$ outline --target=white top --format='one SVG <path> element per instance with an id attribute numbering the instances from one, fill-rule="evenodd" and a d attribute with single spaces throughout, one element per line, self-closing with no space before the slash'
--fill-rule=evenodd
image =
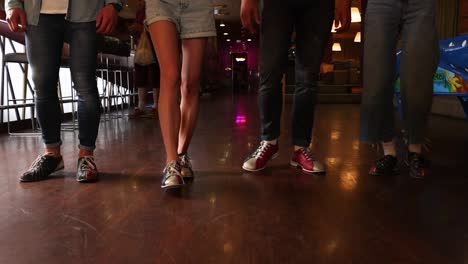
<path id="1" fill-rule="evenodd" d="M 42 14 L 66 14 L 68 9 L 69 0 L 42 0 L 42 4 L 40 12 Z"/>

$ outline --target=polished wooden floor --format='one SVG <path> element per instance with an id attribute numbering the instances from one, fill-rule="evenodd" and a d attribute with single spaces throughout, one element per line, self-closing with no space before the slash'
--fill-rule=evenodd
<path id="1" fill-rule="evenodd" d="M 158 185 L 165 155 L 157 121 L 117 119 L 102 123 L 98 141 L 97 162 L 102 173 L 101 181 L 95 184 L 78 184 L 74 179 L 77 144 L 77 133 L 65 132 L 63 149 L 66 168 L 51 179 L 42 182 L 23 184 L 17 178 L 41 150 L 41 139 L 33 138 L 0 136 L 0 263 L 218 263 L 271 263 L 422 263 L 468 264 L 468 122 L 432 116 L 428 136 L 431 140 L 432 176 L 423 181 L 412 180 L 405 174 L 383 178 L 368 176 L 367 171 L 375 156 L 375 150 L 369 146 L 360 144 L 358 139 L 359 105 L 318 105 L 312 148 L 319 159 L 325 162 L 329 172 L 325 175 L 307 175 L 287 165 L 290 153 L 288 110 L 284 111 L 280 156 L 262 173 L 246 173 L 240 168 L 244 157 L 257 147 L 259 128 L 255 98 L 220 96 L 203 99 L 199 123 L 190 151 L 197 178 L 180 192 L 163 193 Z"/>

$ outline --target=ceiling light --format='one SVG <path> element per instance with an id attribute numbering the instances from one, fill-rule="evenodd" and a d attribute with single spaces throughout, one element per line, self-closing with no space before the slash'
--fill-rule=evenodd
<path id="1" fill-rule="evenodd" d="M 238 57 L 234 59 L 238 62 L 244 62 L 246 59 L 242 57 Z"/>
<path id="2" fill-rule="evenodd" d="M 229 34 L 226 32 L 224 32 L 223 35 L 225 35 L 225 36 Z"/>
<path id="3" fill-rule="evenodd" d="M 249 42 L 251 42 L 253 40 L 249 38 L 249 39 L 246 40 Z"/>
<path id="4" fill-rule="evenodd" d="M 226 39 L 227 43 L 228 42 L 232 41 L 230 39 Z"/>
<path id="5" fill-rule="evenodd" d="M 357 32 L 354 39 L 354 42 L 361 42 L 361 32 Z"/>
<path id="6" fill-rule="evenodd" d="M 341 43 L 335 42 L 332 47 L 332 51 L 342 51 L 342 49 L 340 44 Z"/>
<path id="7" fill-rule="evenodd" d="M 225 25 L 222 21 L 219 26 L 221 27 L 225 27 Z"/>
<path id="8" fill-rule="evenodd" d="M 357 22 L 361 22 L 361 15 L 358 8 L 356 7 L 352 7 L 351 10 L 351 22 L 353 23 Z"/>

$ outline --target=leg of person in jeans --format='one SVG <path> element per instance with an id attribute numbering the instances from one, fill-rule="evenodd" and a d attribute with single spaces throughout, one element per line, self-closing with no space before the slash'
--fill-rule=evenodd
<path id="1" fill-rule="evenodd" d="M 437 68 L 439 56 L 439 46 L 435 23 L 435 9 L 436 1 L 415 0 L 406 2 L 404 8 L 402 31 L 402 43 L 401 66 L 401 84 L 402 106 L 404 126 L 407 133 L 409 145 L 409 152 L 408 159 L 411 177 L 420 178 L 426 176 L 427 163 L 421 154 L 424 133 L 427 123 L 427 118 L 431 108 L 433 92 L 433 80 L 434 74 Z"/>
<path id="2" fill-rule="evenodd" d="M 296 7 L 295 15 L 296 35 L 296 55 L 295 66 L 296 86 L 294 94 L 294 101 L 292 113 L 292 139 L 294 146 L 294 152 L 290 164 L 302 168 L 303 171 L 311 173 L 318 172 L 324 172 L 324 165 L 313 158 L 309 147 L 313 126 L 317 84 L 323 53 L 330 35 L 330 26 L 333 20 L 334 10 L 334 1 L 320 1 L 304 1 L 304 3 Z"/>
<path id="3" fill-rule="evenodd" d="M 396 44 L 401 18 L 401 0 L 369 0 L 366 12 L 365 21 L 364 59 L 363 64 L 363 90 L 361 108 L 361 139 L 368 142 L 382 144 L 384 149 L 384 157 L 377 160 L 370 170 L 370 174 L 376 175 L 387 174 L 392 174 L 397 162 L 395 147 L 393 142 L 394 132 L 394 115 L 393 104 L 396 52 Z"/>
<path id="4" fill-rule="evenodd" d="M 264 0 L 261 12 L 260 47 L 260 86 L 258 94 L 260 118 L 261 122 L 261 142 L 257 150 L 247 157 L 242 166 L 244 170 L 251 171 L 258 171 L 265 168 L 269 160 L 277 156 L 278 152 L 278 139 L 280 135 L 280 121 L 283 103 L 282 98 L 282 89 L 281 80 L 287 66 L 288 54 L 291 36 L 293 29 L 293 14 L 291 5 L 288 1 L 276 0 Z"/>
<path id="5" fill-rule="evenodd" d="M 26 33 L 26 48 L 29 64 L 31 68 L 35 92 L 35 100 L 37 112 L 37 118 L 41 128 L 42 136 L 46 149 L 44 154 L 40 155 L 27 171 L 20 178 L 21 181 L 34 181 L 46 179 L 53 172 L 63 168 L 63 160 L 60 151 L 61 140 L 60 133 L 60 128 L 62 119 L 62 115 L 57 92 L 57 87 L 63 42 L 64 41 L 65 25 L 64 15 L 41 15 L 37 26 L 28 25 L 28 29 Z"/>
<path id="6" fill-rule="evenodd" d="M 77 23 L 67 22 L 67 33 L 70 45 L 70 67 L 74 88 L 77 92 L 78 100 L 78 118 L 80 149 L 78 162 L 77 181 L 82 182 L 96 181 L 98 178 L 98 173 L 97 168 L 94 162 L 94 151 L 100 120 L 101 108 L 95 75 L 96 71 L 97 41 L 95 22 Z"/>

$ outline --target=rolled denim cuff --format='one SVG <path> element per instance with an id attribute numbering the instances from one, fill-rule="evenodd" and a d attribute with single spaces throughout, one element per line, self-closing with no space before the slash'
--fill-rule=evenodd
<path id="1" fill-rule="evenodd" d="M 298 139 L 293 139 L 293 145 L 295 146 L 302 147 L 306 148 L 310 146 L 310 140 Z"/>
<path id="2" fill-rule="evenodd" d="M 47 148 L 57 148 L 61 146 L 62 145 L 62 141 L 59 141 L 59 142 L 49 144 L 45 144 L 43 145 Z"/>
<path id="3" fill-rule="evenodd" d="M 95 146 L 85 146 L 80 144 L 79 146 L 78 144 L 79 149 L 93 151 L 95 148 Z"/>

